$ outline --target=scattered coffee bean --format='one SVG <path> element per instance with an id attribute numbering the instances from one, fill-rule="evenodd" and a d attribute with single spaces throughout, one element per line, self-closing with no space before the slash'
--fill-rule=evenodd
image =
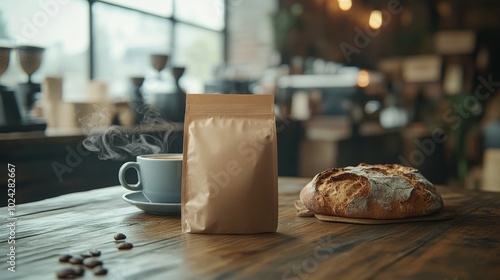
<path id="1" fill-rule="evenodd" d="M 117 240 L 122 240 L 126 239 L 126 235 L 122 233 L 118 233 L 114 235 L 114 239 Z"/>
<path id="2" fill-rule="evenodd" d="M 107 269 L 102 266 L 98 266 L 93 269 L 94 276 L 95 275 L 106 275 L 108 271 Z"/>
<path id="3" fill-rule="evenodd" d="M 73 257 L 69 259 L 68 262 L 72 264 L 81 264 L 83 263 L 83 259 L 78 257 Z"/>
<path id="4" fill-rule="evenodd" d="M 100 256 L 101 254 L 101 252 L 99 250 L 95 249 L 90 249 L 89 251 L 92 256 Z"/>
<path id="5" fill-rule="evenodd" d="M 58 271 L 57 272 L 57 277 L 60 279 L 66 279 L 73 278 L 77 275 L 75 270 L 72 268 L 65 268 Z"/>
<path id="6" fill-rule="evenodd" d="M 62 262 L 68 262 L 70 258 L 71 260 L 72 256 L 73 255 L 66 254 L 65 255 L 61 255 L 59 258 L 59 261 Z"/>
<path id="7" fill-rule="evenodd" d="M 85 259 L 83 263 L 86 267 L 93 268 L 97 266 L 99 266 L 103 265 L 103 262 L 99 260 L 95 259 Z"/>
<path id="8" fill-rule="evenodd" d="M 125 242 L 121 243 L 116 247 L 120 250 L 129 249 L 133 248 L 133 244 L 128 242 Z"/>
<path id="9" fill-rule="evenodd" d="M 75 275 L 78 276 L 83 276 L 85 271 L 83 267 L 82 266 L 78 266 L 80 267 L 74 268 Z"/>
<path id="10" fill-rule="evenodd" d="M 86 251 L 84 251 L 80 253 L 80 256 L 84 259 L 88 258 L 93 256 L 91 252 L 88 250 Z"/>

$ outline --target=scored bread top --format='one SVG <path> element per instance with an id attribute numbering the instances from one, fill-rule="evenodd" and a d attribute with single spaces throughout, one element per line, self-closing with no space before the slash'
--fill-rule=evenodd
<path id="1" fill-rule="evenodd" d="M 316 175 L 303 189 L 300 194 L 300 198 L 307 209 L 317 214 L 357 218 L 390 219 L 427 215 L 435 212 L 443 208 L 443 202 L 441 197 L 434 186 L 414 168 L 394 164 L 378 165 L 362 164 L 355 167 L 331 168 Z"/>

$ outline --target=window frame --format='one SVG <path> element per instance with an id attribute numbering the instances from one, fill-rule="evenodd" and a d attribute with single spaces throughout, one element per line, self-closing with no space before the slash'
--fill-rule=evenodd
<path id="1" fill-rule="evenodd" d="M 114 3 L 107 2 L 103 0 L 87 0 L 89 4 L 89 46 L 89 75 L 90 79 L 96 78 L 95 73 L 96 73 L 95 52 L 95 44 L 94 39 L 95 29 L 93 8 L 95 3 L 100 3 L 111 6 L 127 10 L 162 19 L 166 21 L 171 21 L 172 27 L 169 35 L 171 39 L 170 41 L 171 47 L 170 55 L 175 57 L 175 47 L 176 41 L 175 32 L 177 23 L 184 24 L 196 28 L 208 31 L 215 32 L 222 34 L 223 62 L 227 64 L 228 58 L 228 52 L 227 48 L 228 44 L 228 31 L 227 27 L 228 19 L 228 0 L 224 0 L 224 28 L 221 30 L 217 30 L 176 18 L 176 14 L 175 9 L 176 1 L 172 0 L 172 12 L 171 16 L 163 16 L 136 9 L 131 7 L 124 6 Z"/>

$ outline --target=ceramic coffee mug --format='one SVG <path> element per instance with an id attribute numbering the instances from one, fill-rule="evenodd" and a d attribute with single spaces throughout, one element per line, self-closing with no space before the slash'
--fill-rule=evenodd
<path id="1" fill-rule="evenodd" d="M 181 199 L 182 158 L 182 154 L 155 154 L 153 155 L 143 155 L 137 157 L 137 162 L 127 162 L 120 167 L 119 174 L 119 180 L 122 186 L 129 190 L 138 191 L 142 191 L 144 195 L 150 202 L 159 203 L 180 203 Z M 125 179 L 125 172 L 132 167 L 137 171 L 139 180 L 136 184 L 128 184 Z"/>

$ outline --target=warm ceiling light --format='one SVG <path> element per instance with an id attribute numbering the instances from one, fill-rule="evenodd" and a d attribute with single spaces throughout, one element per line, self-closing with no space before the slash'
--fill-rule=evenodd
<path id="1" fill-rule="evenodd" d="M 362 88 L 366 87 L 368 86 L 370 82 L 370 78 L 369 73 L 365 70 L 360 70 L 358 76 L 357 81 L 357 85 Z"/>
<path id="2" fill-rule="evenodd" d="M 350 0 L 338 0 L 339 8 L 344 11 L 347 11 L 351 9 L 352 5 L 352 1 Z"/>
<path id="3" fill-rule="evenodd" d="M 437 11 L 441 17 L 448 17 L 452 15 L 453 9 L 451 3 L 447 1 L 442 1 L 437 3 Z"/>
<path id="4" fill-rule="evenodd" d="M 382 14 L 379 10 L 375 10 L 371 12 L 369 20 L 369 26 L 373 29 L 379 29 L 382 25 Z"/>

